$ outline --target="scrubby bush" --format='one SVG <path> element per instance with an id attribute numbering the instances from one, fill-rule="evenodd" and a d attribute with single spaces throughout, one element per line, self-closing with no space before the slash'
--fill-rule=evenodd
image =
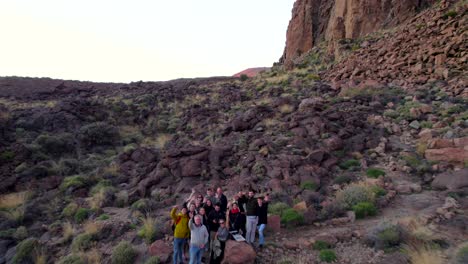
<path id="1" fill-rule="evenodd" d="M 466 243 L 460 247 L 456 254 L 456 263 L 459 264 L 464 264 L 468 263 L 468 243 Z"/>
<path id="2" fill-rule="evenodd" d="M 353 184 L 348 186 L 344 189 L 337 192 L 336 197 L 336 202 L 345 209 L 351 209 L 355 205 L 362 202 L 366 202 L 373 203 L 375 199 L 375 195 L 372 191 L 370 187 L 359 184 Z"/>
<path id="3" fill-rule="evenodd" d="M 269 213 L 273 215 L 277 215 L 281 216 L 286 209 L 291 208 L 286 203 L 280 202 L 276 202 L 278 203 L 271 204 L 268 209 Z"/>
<path id="4" fill-rule="evenodd" d="M 91 188 L 89 195 L 91 195 L 91 196 L 99 192 L 104 189 L 106 189 L 112 187 L 112 182 L 109 180 L 100 180 L 96 185 Z"/>
<path id="5" fill-rule="evenodd" d="M 133 210 L 137 210 L 143 212 L 144 212 L 148 211 L 149 207 L 149 203 L 148 199 L 140 199 L 132 204 L 131 207 Z"/>
<path id="6" fill-rule="evenodd" d="M 344 170 L 346 170 L 350 169 L 354 167 L 360 167 L 360 162 L 357 160 L 353 159 L 349 159 L 349 160 L 343 162 L 339 164 L 339 167 Z"/>
<path id="7" fill-rule="evenodd" d="M 373 247 L 380 250 L 387 250 L 399 247 L 404 241 L 406 236 L 406 232 L 400 225 L 387 223 L 382 223 L 370 231 L 367 237 L 367 242 Z"/>
<path id="8" fill-rule="evenodd" d="M 307 190 L 316 190 L 317 188 L 317 184 L 314 182 L 310 181 L 306 181 L 301 184 L 301 188 Z"/>
<path id="9" fill-rule="evenodd" d="M 147 264 L 160 264 L 160 261 L 158 257 L 154 256 L 152 257 L 151 257 L 144 263 Z"/>
<path id="10" fill-rule="evenodd" d="M 88 147 L 108 145 L 113 145 L 119 138 L 119 133 L 118 128 L 114 126 L 104 122 L 96 122 L 84 126 L 80 128 L 79 133 L 79 138 L 83 144 Z"/>
<path id="11" fill-rule="evenodd" d="M 318 215 L 319 219 L 324 220 L 333 218 L 340 217 L 344 215 L 346 211 L 344 207 L 339 203 L 335 201 L 330 203 L 329 203 L 324 206 Z"/>
<path id="12" fill-rule="evenodd" d="M 18 227 L 13 235 L 13 236 L 17 241 L 21 241 L 27 238 L 28 236 L 28 232 L 25 226 L 22 226 Z"/>
<path id="13" fill-rule="evenodd" d="M 81 223 L 88 218 L 90 211 L 89 209 L 85 208 L 79 208 L 76 212 L 74 216 L 75 222 L 77 223 Z"/>
<path id="14" fill-rule="evenodd" d="M 348 175 L 341 175 L 339 176 L 334 179 L 334 183 L 337 184 L 345 184 L 350 183 L 353 179 L 353 177 Z"/>
<path id="15" fill-rule="evenodd" d="M 60 175 L 65 176 L 73 175 L 78 173 L 79 171 L 79 167 L 80 165 L 78 160 L 74 159 L 61 159 L 57 167 L 57 171 Z"/>
<path id="16" fill-rule="evenodd" d="M 16 249 L 16 253 L 13 258 L 13 263 L 33 263 L 34 253 L 35 250 L 38 246 L 38 242 L 37 240 L 33 238 L 29 238 L 29 239 L 24 240 L 17 245 Z"/>
<path id="17" fill-rule="evenodd" d="M 101 214 L 98 218 L 97 216 L 97 220 L 104 221 L 110 219 L 110 216 L 106 214 Z"/>
<path id="18" fill-rule="evenodd" d="M 33 143 L 39 146 L 41 152 L 45 153 L 50 155 L 57 156 L 67 153 L 71 153 L 75 150 L 74 143 L 75 140 L 73 135 L 69 133 L 64 133 L 60 134 L 52 135 L 47 134 L 43 134 L 37 137 Z"/>
<path id="19" fill-rule="evenodd" d="M 282 213 L 281 218 L 281 223 L 285 225 L 287 227 L 297 226 L 303 224 L 304 222 L 304 215 L 292 208 L 288 208 Z"/>
<path id="20" fill-rule="evenodd" d="M 379 186 L 372 186 L 370 187 L 372 191 L 375 195 L 375 197 L 381 197 L 386 195 L 387 193 L 387 191 L 383 188 Z"/>
<path id="21" fill-rule="evenodd" d="M 375 168 L 370 168 L 366 171 L 366 175 L 371 178 L 375 178 L 375 179 L 380 177 L 381 176 L 385 176 L 385 172 L 383 170 Z"/>
<path id="22" fill-rule="evenodd" d="M 5 151 L 1 153 L 0 154 L 0 160 L 2 163 L 11 161 L 12 160 L 13 160 L 15 156 L 13 152 L 11 151 Z"/>
<path id="23" fill-rule="evenodd" d="M 65 217 L 70 218 L 74 216 L 79 207 L 75 202 L 70 202 L 62 211 L 62 215 Z"/>
<path id="24" fill-rule="evenodd" d="M 128 241 L 122 241 L 113 249 L 111 260 L 112 264 L 130 264 L 134 263 L 135 259 L 137 256 L 137 252 Z"/>
<path id="25" fill-rule="evenodd" d="M 322 249 L 324 250 L 320 250 L 319 257 L 321 261 L 329 262 L 333 262 L 336 261 L 337 258 L 335 252 L 333 250 L 327 249 Z"/>
<path id="26" fill-rule="evenodd" d="M 61 259 L 58 263 L 59 264 L 86 264 L 86 262 L 81 256 L 73 254 L 71 254 Z"/>
<path id="27" fill-rule="evenodd" d="M 358 219 L 364 218 L 368 216 L 373 216 L 377 214 L 377 209 L 373 203 L 367 202 L 360 202 L 352 207 L 352 209 Z"/>
<path id="28" fill-rule="evenodd" d="M 247 79 L 249 78 L 248 75 L 244 74 L 243 74 L 240 75 L 240 80 L 243 81 L 249 80 Z"/>
<path id="29" fill-rule="evenodd" d="M 60 186 L 61 191 L 62 190 L 66 190 L 70 188 L 78 188 L 83 187 L 87 185 L 87 181 L 84 177 L 79 175 L 74 175 L 76 176 L 70 176 L 65 178 Z"/>
<path id="30" fill-rule="evenodd" d="M 143 238 L 146 242 L 148 244 L 150 244 L 156 240 L 157 234 L 158 232 L 157 227 L 157 223 L 155 219 L 150 217 L 146 217 L 143 221 L 143 227 L 139 230 L 138 235 Z"/>
<path id="31" fill-rule="evenodd" d="M 319 251 L 324 249 L 328 249 L 331 248 L 331 245 L 327 242 L 319 240 L 317 241 L 313 244 L 313 249 L 315 250 L 319 250 Z"/>
<path id="32" fill-rule="evenodd" d="M 85 233 L 77 236 L 73 239 L 72 246 L 71 246 L 73 251 L 76 252 L 83 251 L 88 249 L 92 246 L 94 241 L 93 236 L 94 235 Z"/>
<path id="33" fill-rule="evenodd" d="M 455 10 L 451 10 L 449 11 L 442 16 L 445 20 L 446 19 L 450 17 L 451 18 L 455 17 L 456 15 L 457 17 L 457 12 Z"/>

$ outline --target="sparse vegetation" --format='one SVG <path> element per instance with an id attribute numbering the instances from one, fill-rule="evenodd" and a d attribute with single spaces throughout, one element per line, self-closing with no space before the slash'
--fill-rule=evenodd
<path id="1" fill-rule="evenodd" d="M 321 261 L 324 261 L 329 263 L 332 262 L 336 261 L 337 258 L 335 252 L 333 250 L 327 249 L 322 249 L 324 250 L 320 250 L 319 257 Z"/>
<path id="2" fill-rule="evenodd" d="M 350 209 L 354 206 L 362 202 L 373 203 L 375 199 L 375 195 L 371 188 L 362 184 L 352 184 L 337 192 L 336 197 L 336 202 L 341 206 L 346 209 Z"/>
<path id="3" fill-rule="evenodd" d="M 468 243 L 464 243 L 466 244 L 461 245 L 456 254 L 456 262 L 457 264 L 461 264 L 468 263 Z"/>
<path id="4" fill-rule="evenodd" d="M 366 171 L 366 175 L 371 178 L 379 178 L 381 176 L 385 176 L 385 172 L 383 170 L 376 168 L 370 168 Z"/>
<path id="5" fill-rule="evenodd" d="M 375 216 L 377 213 L 377 209 L 373 203 L 367 202 L 360 202 L 352 207 L 352 209 L 358 219 L 364 218 L 368 216 Z"/>
<path id="6" fill-rule="evenodd" d="M 25 240 L 24 240 L 18 244 L 16 249 L 16 253 L 13 258 L 13 263 L 17 263 L 32 262 L 34 261 L 34 254 L 36 249 L 39 245 L 38 241 L 36 239 L 30 238 Z"/>
<path id="7" fill-rule="evenodd" d="M 341 169 L 346 170 L 350 169 L 354 167 L 360 167 L 360 162 L 358 160 L 352 159 L 350 159 L 344 162 L 340 163 L 340 165 L 339 165 Z"/>
<path id="8" fill-rule="evenodd" d="M 75 237 L 72 243 L 72 250 L 75 252 L 77 252 L 89 249 L 93 245 L 94 239 L 93 240 L 93 235 L 85 233 L 83 234 L 81 234 Z"/>
<path id="9" fill-rule="evenodd" d="M 425 244 L 418 244 L 416 245 L 406 245 L 404 248 L 404 252 L 408 255 L 409 259 L 412 264 L 443 264 L 448 262 L 446 260 L 439 249 L 429 245 Z"/>
<path id="10" fill-rule="evenodd" d="M 286 227 L 290 227 L 297 226 L 303 224 L 304 220 L 304 216 L 299 212 L 292 208 L 288 208 L 282 213 L 281 218 L 281 223 L 285 225 Z"/>
<path id="11" fill-rule="evenodd" d="M 147 242 L 145 243 L 150 244 L 155 241 L 157 234 L 158 230 L 157 229 L 157 222 L 154 218 L 147 216 L 147 217 L 143 219 L 143 225 L 141 229 L 139 230 L 138 235 L 143 238 Z"/>
<path id="12" fill-rule="evenodd" d="M 310 181 L 306 181 L 302 183 L 301 184 L 301 188 L 307 190 L 316 190 L 317 188 L 317 184 L 314 182 Z"/>
<path id="13" fill-rule="evenodd" d="M 268 209 L 269 209 L 269 213 L 273 215 L 277 215 L 281 216 L 285 210 L 289 209 L 290 207 L 286 203 L 280 202 L 276 202 L 278 203 L 271 204 Z"/>
<path id="14" fill-rule="evenodd" d="M 84 258 L 83 258 L 79 255 L 75 254 L 71 254 L 71 255 L 66 256 L 59 261 L 58 263 L 61 264 L 86 264 L 86 262 Z"/>
<path id="15" fill-rule="evenodd" d="M 370 245 L 377 249 L 384 250 L 390 250 L 394 249 L 398 247 L 405 241 L 406 233 L 404 229 L 399 225 L 384 222 L 380 224 L 373 229 L 371 231 L 368 235 L 367 239 Z"/>
<path id="16" fill-rule="evenodd" d="M 154 256 L 152 257 L 151 257 L 144 263 L 147 264 L 160 264 L 160 261 L 158 257 Z"/>
<path id="17" fill-rule="evenodd" d="M 331 245 L 328 243 L 324 241 L 319 240 L 317 241 L 313 244 L 313 249 L 316 250 L 320 250 L 318 251 L 331 248 Z"/>
<path id="18" fill-rule="evenodd" d="M 89 209 L 85 208 L 79 208 L 76 212 L 74 216 L 74 219 L 76 223 L 81 223 L 88 218 L 90 211 Z"/>
<path id="19" fill-rule="evenodd" d="M 135 257 L 136 259 L 137 254 L 136 250 L 133 248 L 131 244 L 125 241 L 121 241 L 113 250 L 111 260 L 112 264 L 130 264 L 134 263 Z"/>

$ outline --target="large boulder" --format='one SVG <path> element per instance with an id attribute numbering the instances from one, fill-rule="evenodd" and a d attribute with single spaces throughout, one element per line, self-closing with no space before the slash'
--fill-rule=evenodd
<path id="1" fill-rule="evenodd" d="M 150 245 L 148 249 L 149 255 L 158 257 L 161 263 L 167 263 L 170 261 L 173 251 L 172 247 L 167 244 L 162 240 L 157 240 Z"/>
<path id="2" fill-rule="evenodd" d="M 463 170 L 445 172 L 437 175 L 432 183 L 432 187 L 436 189 L 445 189 L 454 190 L 459 189 L 464 187 L 468 187 L 468 168 L 461 169 Z"/>
<path id="3" fill-rule="evenodd" d="M 248 244 L 244 242 L 239 242 L 232 240 L 228 240 L 226 243 L 224 258 L 222 262 L 224 264 L 247 264 L 251 263 L 251 264 L 255 263 L 256 256 L 256 252 L 254 251 L 253 247 Z"/>

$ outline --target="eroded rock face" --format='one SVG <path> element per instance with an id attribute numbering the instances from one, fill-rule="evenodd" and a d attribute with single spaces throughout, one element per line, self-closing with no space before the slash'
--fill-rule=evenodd
<path id="1" fill-rule="evenodd" d="M 386 27 L 398 24 L 416 13 L 421 9 L 435 2 L 434 0 L 396 0 L 398 1 L 384 0 L 365 1 L 359 0 L 297 0 L 294 5 L 292 12 L 292 17 L 288 27 L 287 34 L 286 47 L 280 62 L 284 62 L 286 66 L 290 66 L 295 58 L 308 51 L 320 41 L 324 40 L 328 41 L 332 46 L 334 41 L 345 38 L 357 38 L 364 35 Z"/>

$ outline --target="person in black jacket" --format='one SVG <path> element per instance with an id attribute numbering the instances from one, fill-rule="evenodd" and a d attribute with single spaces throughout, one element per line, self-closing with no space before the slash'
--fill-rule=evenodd
<path id="1" fill-rule="evenodd" d="M 248 193 L 248 198 L 244 195 L 242 195 L 239 199 L 239 203 L 245 203 L 246 205 L 246 213 L 247 219 L 246 234 L 245 238 L 247 242 L 248 243 L 252 245 L 254 244 L 255 238 L 255 234 L 257 226 L 258 220 L 258 204 L 257 199 L 253 196 L 255 196 L 255 191 L 251 189 Z"/>
<path id="2" fill-rule="evenodd" d="M 264 236 L 263 232 L 267 224 L 268 206 L 269 198 L 268 193 L 264 198 L 260 196 L 257 200 L 258 206 L 258 220 L 257 227 L 259 235 L 259 247 L 262 248 L 264 244 Z"/>
<path id="3" fill-rule="evenodd" d="M 216 195 L 217 203 L 220 203 L 220 208 L 223 213 L 223 215 L 226 211 L 228 202 L 227 198 L 223 193 L 222 189 L 219 186 L 217 189 Z"/>
<path id="4" fill-rule="evenodd" d="M 221 219 L 225 220 L 225 215 L 221 210 L 221 206 L 218 202 L 215 206 L 214 210 L 211 211 L 208 217 L 209 227 L 209 229 L 213 236 L 211 237 L 214 237 L 214 233 L 219 229 L 219 222 Z"/>

